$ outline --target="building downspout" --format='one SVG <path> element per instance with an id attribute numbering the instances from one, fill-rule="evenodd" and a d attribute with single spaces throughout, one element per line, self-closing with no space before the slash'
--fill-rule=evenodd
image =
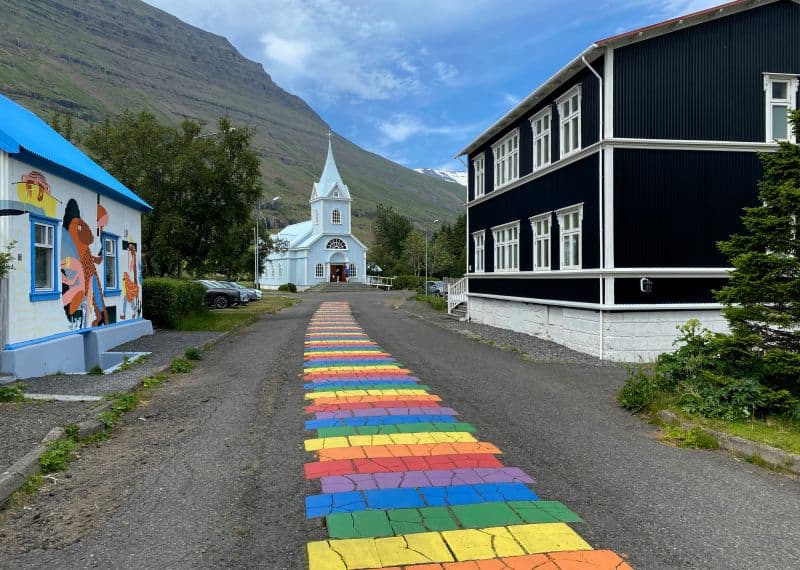
<path id="1" fill-rule="evenodd" d="M 602 77 L 590 64 L 583 54 L 581 60 L 588 70 L 598 79 L 599 85 L 599 130 L 598 143 L 600 143 L 600 150 L 598 163 L 599 195 L 599 228 L 600 236 L 599 245 L 600 249 L 599 256 L 601 269 L 605 269 L 604 242 L 605 238 L 604 217 L 604 149 L 602 145 L 604 138 L 604 82 Z M 600 347 L 599 356 L 602 361 L 604 358 L 604 312 L 601 308 L 599 312 L 600 334 Z M 599 277 L 600 301 L 601 305 L 605 304 L 604 285 L 603 277 Z"/>

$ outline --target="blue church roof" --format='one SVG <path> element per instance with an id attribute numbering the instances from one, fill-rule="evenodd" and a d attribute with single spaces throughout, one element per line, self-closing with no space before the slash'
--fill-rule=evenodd
<path id="1" fill-rule="evenodd" d="M 25 151 L 88 179 L 101 186 L 105 195 L 145 212 L 150 212 L 152 207 L 59 134 L 36 115 L 5 96 L 0 95 L 0 149 L 10 154 L 19 154 Z"/>

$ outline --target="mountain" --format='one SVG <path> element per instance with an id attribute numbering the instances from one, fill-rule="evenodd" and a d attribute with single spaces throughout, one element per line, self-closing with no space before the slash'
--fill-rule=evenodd
<path id="1" fill-rule="evenodd" d="M 415 171 L 422 174 L 449 182 L 455 183 L 465 187 L 467 186 L 467 173 L 462 171 L 443 170 L 426 168 L 417 168 Z"/>
<path id="2" fill-rule="evenodd" d="M 185 118 L 206 121 L 210 132 L 217 118 L 226 114 L 236 124 L 256 127 L 254 145 L 262 157 L 262 171 L 267 201 L 280 194 L 279 209 L 267 212 L 275 225 L 307 220 L 311 187 L 321 172 L 326 154 L 328 125 L 307 103 L 277 86 L 260 64 L 244 58 L 226 39 L 194 27 L 165 12 L 137 0 L 0 0 L 0 91 L 48 120 L 56 111 L 73 116 L 79 128 L 126 109 L 149 109 L 163 121 L 176 124 Z M 369 240 L 371 219 L 379 202 L 415 220 L 454 219 L 463 209 L 463 188 L 420 174 L 366 151 L 342 137 L 334 136 L 334 150 L 338 166 L 353 195 L 354 233 Z"/>

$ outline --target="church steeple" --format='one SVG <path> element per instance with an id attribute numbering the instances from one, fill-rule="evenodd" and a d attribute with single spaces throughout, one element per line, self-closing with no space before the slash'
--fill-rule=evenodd
<path id="1" fill-rule="evenodd" d="M 336 165 L 332 149 L 331 134 L 329 131 L 328 135 L 329 141 L 326 161 L 319 181 L 314 184 L 311 200 L 322 198 L 337 198 L 350 199 L 349 192 L 343 181 Z"/>

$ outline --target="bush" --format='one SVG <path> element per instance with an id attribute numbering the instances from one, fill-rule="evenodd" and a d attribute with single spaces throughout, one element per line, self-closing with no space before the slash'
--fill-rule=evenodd
<path id="1" fill-rule="evenodd" d="M 44 453 L 39 457 L 39 464 L 43 473 L 48 473 L 65 470 L 70 462 L 75 458 L 74 453 L 78 445 L 71 439 L 62 438 L 52 442 Z"/>
<path id="2" fill-rule="evenodd" d="M 170 368 L 170 370 L 173 374 L 186 373 L 190 372 L 193 366 L 190 361 L 184 358 L 177 357 L 173 359 Z"/>
<path id="3" fill-rule="evenodd" d="M 143 280 L 142 292 L 144 317 L 151 320 L 155 326 L 165 328 L 174 328 L 183 317 L 195 312 L 201 312 L 207 310 L 204 304 L 205 288 L 201 285 L 192 281 L 166 278 L 147 278 Z"/>
<path id="4" fill-rule="evenodd" d="M 278 291 L 287 292 L 293 292 L 291 293 L 297 292 L 297 288 L 295 284 L 290 282 L 290 283 L 280 285 L 278 288 Z"/>
<path id="5" fill-rule="evenodd" d="M 202 350 L 196 347 L 191 347 L 186 350 L 184 354 L 187 360 L 191 360 L 198 361 L 202 359 Z"/>
<path id="6" fill-rule="evenodd" d="M 21 389 L 19 386 L 0 386 L 0 402 L 9 402 L 20 401 L 24 399 L 22 387 Z"/>
<path id="7" fill-rule="evenodd" d="M 424 276 L 408 275 L 399 275 L 394 281 L 393 288 L 398 290 L 403 289 L 424 291 L 424 284 L 425 280 Z"/>
<path id="8" fill-rule="evenodd" d="M 634 369 L 629 369 L 629 376 L 617 397 L 618 402 L 622 407 L 635 413 L 652 410 L 654 406 L 662 394 L 661 384 L 655 375 L 649 375 L 641 366 Z"/>

